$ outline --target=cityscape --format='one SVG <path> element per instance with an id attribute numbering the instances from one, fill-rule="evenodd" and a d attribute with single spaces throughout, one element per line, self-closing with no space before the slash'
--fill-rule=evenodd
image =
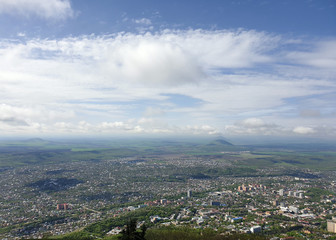
<path id="1" fill-rule="evenodd" d="M 0 240 L 46 239 L 59 240 L 336 240 L 336 0 L 168 0 L 0 0 Z"/>
<path id="2" fill-rule="evenodd" d="M 134 214 L 141 224 L 148 224 L 149 230 L 164 227 L 187 227 L 191 229 L 211 229 L 216 232 L 226 235 L 234 233 L 245 234 L 261 234 L 267 239 L 285 239 L 290 236 L 299 239 L 332 239 L 336 237 L 336 186 L 335 177 L 336 171 L 328 171 L 315 168 L 302 167 L 298 160 L 288 165 L 288 155 L 282 160 L 278 157 L 289 151 L 293 158 L 298 159 L 297 155 L 307 154 L 306 150 L 297 152 L 290 150 L 276 150 L 272 146 L 267 151 L 263 145 L 264 156 L 271 162 L 261 168 L 245 164 L 262 153 L 261 149 L 250 146 L 233 146 L 229 142 L 219 139 L 204 143 L 155 142 L 156 148 L 149 150 L 151 142 L 147 143 L 145 148 L 128 146 L 133 149 L 129 152 L 116 148 L 107 150 L 106 145 L 92 150 L 87 143 L 76 142 L 78 147 L 67 153 L 74 160 L 62 163 L 41 163 L 49 159 L 54 151 L 50 146 L 57 147 L 59 152 L 64 143 L 59 144 L 38 139 L 24 142 L 28 147 L 22 155 L 40 150 L 45 156 L 38 155 L 40 162 L 26 166 L 3 167 L 1 171 L 0 213 L 1 239 L 42 239 L 81 233 L 103 238 L 118 236 L 126 223 L 125 220 L 109 225 L 106 229 L 92 230 L 97 224 Z M 79 151 L 88 155 L 106 151 L 117 152 L 121 156 L 103 159 L 92 158 L 76 161 L 76 155 Z M 307 152 L 315 159 L 321 157 L 320 162 L 326 161 L 328 153 L 334 160 L 335 152 L 323 151 L 319 154 Z M 1 150 L 19 148 L 24 149 L 21 143 L 4 142 Z M 181 153 L 171 153 L 179 144 Z M 279 163 L 273 165 L 275 158 Z M 34 141 L 35 147 L 29 146 Z M 272 148 L 272 155 L 267 155 Z M 20 154 L 15 155 L 20 159 Z"/>

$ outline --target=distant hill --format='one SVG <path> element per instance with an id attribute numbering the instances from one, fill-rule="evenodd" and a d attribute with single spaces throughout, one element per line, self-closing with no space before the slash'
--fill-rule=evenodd
<path id="1" fill-rule="evenodd" d="M 219 146 L 223 145 L 228 146 L 234 146 L 234 145 L 227 141 L 222 138 L 218 139 L 217 139 L 208 144 L 209 146 L 213 146 L 215 145 Z"/>
<path id="2" fill-rule="evenodd" d="M 39 143 L 45 143 L 49 142 L 40 138 L 32 138 L 31 139 L 23 140 L 22 142 Z"/>
<path id="3" fill-rule="evenodd" d="M 201 154 L 210 154 L 219 153 L 225 151 L 240 151 L 244 149 L 244 147 L 234 145 L 228 141 L 222 138 L 218 138 L 216 139 L 211 141 L 211 140 L 207 143 L 203 145 L 200 145 L 197 149 L 200 153 Z"/>

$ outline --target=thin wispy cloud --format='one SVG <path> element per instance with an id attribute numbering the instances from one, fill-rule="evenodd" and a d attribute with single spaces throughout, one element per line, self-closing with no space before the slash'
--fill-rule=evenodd
<path id="1" fill-rule="evenodd" d="M 35 16 L 45 19 L 65 19 L 69 17 L 73 17 L 74 13 L 71 7 L 70 0 L 46 0 L 48 1 L 42 0 L 0 0 L 0 14 L 4 14 L 15 15 L 26 17 Z"/>
<path id="2" fill-rule="evenodd" d="M 319 42 L 315 45 L 312 46 L 313 50 L 302 51 L 298 51 L 292 52 L 288 54 L 288 58 L 294 63 L 307 65 L 312 67 L 335 70 L 336 68 L 336 42 L 335 40 L 333 41 L 325 41 Z"/>
<path id="3" fill-rule="evenodd" d="M 143 18 L 139 19 L 134 19 L 133 21 L 138 24 L 149 25 L 153 24 L 152 23 L 152 21 L 150 19 L 146 18 Z"/>

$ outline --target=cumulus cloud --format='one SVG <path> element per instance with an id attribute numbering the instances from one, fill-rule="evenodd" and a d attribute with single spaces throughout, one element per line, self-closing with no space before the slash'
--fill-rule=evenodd
<path id="1" fill-rule="evenodd" d="M 155 119 L 145 118 L 137 120 L 120 121 L 110 122 L 103 122 L 96 124 L 91 124 L 85 121 L 81 121 L 75 124 L 63 122 L 59 122 L 54 125 L 58 130 L 59 133 L 64 133 L 79 134 L 83 133 L 100 134 L 122 134 L 126 133 L 133 134 L 163 134 L 186 135 L 210 135 L 219 134 L 218 130 L 208 125 L 181 126 L 175 126 L 164 123 Z M 45 130 L 47 133 L 48 131 L 46 128 Z"/>
<path id="2" fill-rule="evenodd" d="M 314 136 L 321 137 L 330 137 L 334 138 L 334 137 L 336 134 L 336 126 L 330 125 L 318 124 L 320 125 L 308 126 L 303 126 L 303 125 L 295 127 L 292 130 L 293 133 L 300 135 Z"/>
<path id="3" fill-rule="evenodd" d="M 183 128 L 182 127 L 183 132 L 187 133 L 191 133 L 197 135 L 216 135 L 221 134 L 219 130 L 214 127 L 207 125 L 197 125 L 191 126 L 189 125 Z"/>
<path id="4" fill-rule="evenodd" d="M 77 69 L 76 64 L 90 65 L 95 68 L 102 70 L 105 74 L 105 78 L 121 82 L 128 81 L 156 86 L 164 85 L 171 86 L 197 82 L 205 78 L 207 71 L 216 68 L 238 68 L 250 67 L 259 63 L 269 62 L 271 59 L 266 53 L 273 48 L 278 39 L 269 35 L 252 31 L 212 31 L 193 30 L 188 31 L 165 31 L 154 34 L 118 34 L 114 36 L 71 38 L 67 38 L 56 41 L 35 39 L 23 44 L 12 44 L 2 51 L 13 60 L 14 58 L 36 60 L 29 65 L 36 66 L 36 70 L 41 69 L 38 65 L 48 63 L 49 68 L 56 68 L 55 64 L 61 65 L 70 69 L 74 64 Z"/>
<path id="5" fill-rule="evenodd" d="M 20 107 L 16 107 L 5 104 L 0 104 L 0 121 L 3 125 L 14 126 L 29 126 L 30 119 L 37 115 L 39 113 L 34 112 L 32 109 Z"/>
<path id="6" fill-rule="evenodd" d="M 69 0 L 46 0 L 48 1 L 42 0 L 2 0 L 0 3 L 0 14 L 5 13 L 13 15 L 16 14 L 27 17 L 31 15 L 35 15 L 42 18 L 49 19 L 64 19 L 68 17 L 72 17 L 74 14 Z"/>
<path id="7" fill-rule="evenodd" d="M 224 134 L 231 135 L 252 135 L 283 136 L 306 135 L 312 136 L 321 137 L 326 137 L 335 136 L 336 131 L 335 127 L 328 125 L 317 125 L 313 127 L 303 126 L 290 127 L 285 125 L 267 122 L 262 119 L 258 118 L 249 118 L 241 121 L 237 121 L 234 125 L 227 125 L 225 128 Z M 295 121 L 288 121 L 290 122 L 295 123 Z M 285 121 L 282 123 L 286 123 L 286 119 Z"/>
<path id="8" fill-rule="evenodd" d="M 58 119 L 68 119 L 73 116 L 73 112 L 59 111 L 49 110 L 44 108 L 38 107 L 20 107 L 4 104 L 0 104 L 0 122 L 7 125 L 14 126 L 30 126 L 40 121 L 47 122 L 52 122 Z"/>
<path id="9" fill-rule="evenodd" d="M 135 128 L 131 124 L 120 121 L 116 121 L 118 122 L 105 122 L 101 123 L 98 127 L 100 130 L 101 131 L 105 132 L 106 131 L 122 130 L 125 131 L 131 131 Z"/>
<path id="10" fill-rule="evenodd" d="M 197 125 L 189 126 L 191 125 L 183 126 L 173 126 L 166 123 L 162 123 L 162 121 L 154 119 L 150 119 L 142 118 L 137 121 L 131 122 L 106 122 L 98 125 L 98 131 L 105 132 L 105 133 L 109 132 L 113 132 L 122 130 L 123 133 L 125 130 L 131 133 L 141 133 L 154 134 L 158 133 L 165 134 L 173 134 L 178 135 L 182 134 L 191 135 L 210 135 L 219 134 L 219 131 L 215 128 L 211 126 L 207 125 Z"/>
<path id="11" fill-rule="evenodd" d="M 203 76 L 202 68 L 194 58 L 178 45 L 168 42 L 159 40 L 154 42 L 153 39 L 144 37 L 136 41 L 127 42 L 123 44 L 120 44 L 118 48 L 112 48 L 109 53 L 105 67 L 108 74 L 117 79 L 122 79 L 136 83 L 141 83 L 147 86 L 160 86 L 164 85 L 169 86 L 179 85 L 187 83 L 194 83 L 200 80 Z"/>
<path id="12" fill-rule="evenodd" d="M 34 39 L 19 42 L 0 40 L 0 105 L 1 131 L 21 125 L 22 129 L 33 131 L 54 131 L 86 133 L 106 132 L 155 133 L 172 133 L 215 134 L 222 131 L 232 134 L 279 134 L 284 132 L 296 134 L 292 126 L 318 126 L 311 121 L 319 121 L 325 117 L 326 113 L 335 112 L 333 94 L 336 90 L 336 84 L 332 76 L 333 70 L 324 68 L 325 77 L 304 77 L 293 70 L 291 75 L 280 74 L 270 67 L 264 72 L 262 67 L 277 64 L 279 54 L 274 56 L 274 51 L 282 51 L 281 37 L 261 32 L 236 30 L 228 31 L 208 31 L 198 30 L 178 31 L 166 30 L 161 32 L 140 34 L 124 33 L 112 35 L 72 37 L 60 39 Z M 276 119 L 291 114 L 297 116 L 298 110 L 303 109 L 300 114 L 301 118 L 281 127 Z M 188 99 L 196 99 L 203 104 L 186 104 L 186 99 L 176 96 L 188 96 Z M 315 99 L 314 104 L 307 104 L 307 98 Z M 325 125 L 331 125 L 333 116 L 329 114 L 330 121 Z M 225 122 L 238 122 L 225 127 Z M 314 68 L 299 66 L 304 70 Z M 329 93 L 328 98 L 321 99 Z M 308 108 L 320 110 L 303 110 Z"/>
<path id="13" fill-rule="evenodd" d="M 27 35 L 23 32 L 20 32 L 16 34 L 18 35 L 16 36 L 21 37 L 25 37 Z"/>
<path id="14" fill-rule="evenodd" d="M 234 125 L 229 125 L 225 127 L 225 130 L 227 134 L 232 134 L 251 135 L 276 135 L 280 133 L 281 131 L 281 127 L 273 123 L 267 123 L 263 120 L 259 118 L 249 118 L 244 120 L 236 122 Z"/>
<path id="15" fill-rule="evenodd" d="M 257 128 L 273 126 L 275 125 L 271 124 L 266 124 L 262 119 L 254 118 L 248 118 L 250 119 L 246 119 L 240 122 L 240 125 L 248 128 Z"/>
<path id="16" fill-rule="evenodd" d="M 310 134 L 315 133 L 315 130 L 313 128 L 309 127 L 301 126 L 297 126 L 299 127 L 295 127 L 293 130 L 294 133 L 303 134 Z"/>

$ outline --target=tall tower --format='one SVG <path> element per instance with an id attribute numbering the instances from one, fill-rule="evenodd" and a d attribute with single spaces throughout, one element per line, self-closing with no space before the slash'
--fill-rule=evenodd
<path id="1" fill-rule="evenodd" d="M 187 197 L 190 198 L 192 197 L 192 192 L 193 191 L 189 190 L 187 192 Z"/>

